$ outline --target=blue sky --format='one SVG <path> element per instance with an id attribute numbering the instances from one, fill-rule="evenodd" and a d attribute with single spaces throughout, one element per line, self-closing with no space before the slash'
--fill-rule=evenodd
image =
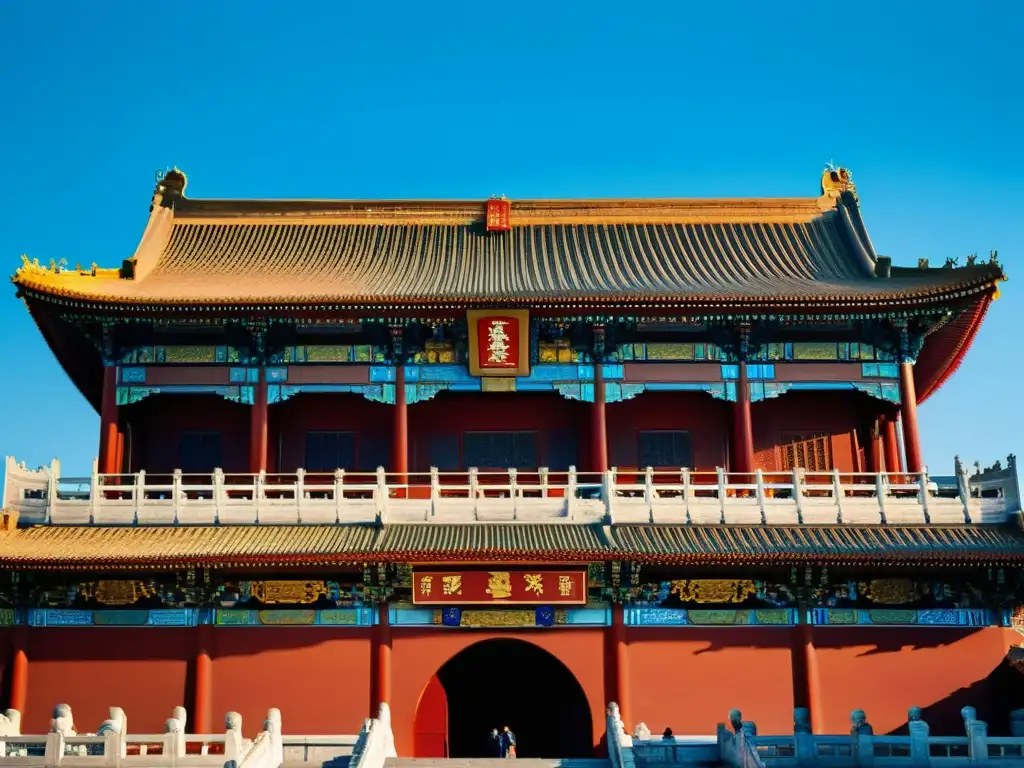
<path id="1" fill-rule="evenodd" d="M 773 196 L 815 196 L 820 172 L 829 159 L 853 170 L 874 244 L 901 265 L 997 249 L 1011 277 L 960 371 L 920 409 L 925 459 L 934 472 L 949 472 L 954 454 L 988 463 L 1024 446 L 1018 385 L 1024 312 L 1014 278 L 1024 279 L 1021 173 L 1024 64 L 1017 51 L 1024 9 L 1014 2 L 704 3 L 520 2 L 248 3 L 8 0 L 0 4 L 0 263 L 12 274 L 21 255 L 114 267 L 131 254 L 143 230 L 156 169 L 177 165 L 190 175 L 189 193 L 198 197 L 435 197 Z M 3 374 L 0 378 L 0 451 L 38 465 L 59 454 L 67 470 L 86 471 L 97 448 L 98 418 L 59 369 L 12 288 L 0 294 Z"/>

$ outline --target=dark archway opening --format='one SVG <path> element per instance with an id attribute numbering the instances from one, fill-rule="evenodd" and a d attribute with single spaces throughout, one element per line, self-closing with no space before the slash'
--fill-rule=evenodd
<path id="1" fill-rule="evenodd" d="M 517 737 L 517 756 L 522 757 L 565 758 L 593 757 L 594 751 L 592 721 L 589 703 L 579 682 L 557 657 L 529 642 L 516 639 L 492 639 L 477 643 L 459 652 L 440 669 L 437 675 L 447 699 L 449 757 L 487 757 L 493 755 L 490 737 L 490 730 L 508 725 Z"/>

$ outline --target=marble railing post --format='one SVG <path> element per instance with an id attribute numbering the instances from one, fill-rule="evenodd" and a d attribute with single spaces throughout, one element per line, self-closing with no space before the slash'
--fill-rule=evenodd
<path id="1" fill-rule="evenodd" d="M 874 759 L 873 727 L 868 723 L 865 711 L 857 709 L 851 713 L 851 726 L 850 733 L 853 740 L 853 749 L 856 765 L 862 768 L 873 765 Z"/>
<path id="2" fill-rule="evenodd" d="M 988 760 L 987 723 L 977 719 L 975 707 L 965 707 L 960 711 L 964 721 L 965 731 L 968 743 L 968 754 L 971 764 Z"/>
<path id="3" fill-rule="evenodd" d="M 908 730 L 910 741 L 910 757 L 913 768 L 928 768 L 930 761 L 929 739 L 930 731 L 928 724 L 921 719 L 921 709 L 915 706 L 910 708 L 908 715 Z"/>
<path id="4" fill-rule="evenodd" d="M 794 746 L 796 763 L 799 768 L 808 768 L 815 765 L 817 760 L 817 751 L 815 738 L 811 731 L 811 717 L 809 709 L 804 707 L 796 707 L 794 711 Z"/>

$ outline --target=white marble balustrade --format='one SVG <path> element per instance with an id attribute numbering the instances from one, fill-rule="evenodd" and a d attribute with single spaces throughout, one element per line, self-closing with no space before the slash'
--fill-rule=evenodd
<path id="1" fill-rule="evenodd" d="M 71 707 L 62 704 L 54 707 L 49 733 L 30 735 L 20 733 L 21 714 L 12 709 L 0 718 L 0 768 L 84 768 L 106 766 L 122 766 L 138 768 L 181 766 L 188 768 L 221 768 L 227 764 L 237 768 L 279 768 L 285 762 L 308 762 L 317 766 L 340 757 L 351 756 L 353 768 L 357 768 L 357 757 L 371 724 L 378 721 L 368 721 L 362 734 L 326 736 L 282 735 L 280 711 L 270 709 L 254 739 L 244 739 L 241 716 L 231 711 L 225 716 L 225 731 L 220 734 L 190 734 L 186 732 L 187 719 L 184 708 L 176 707 L 166 722 L 163 734 L 135 734 L 128 731 L 128 718 L 120 708 L 111 707 L 109 719 L 101 723 L 94 734 L 77 733 Z M 385 729 L 379 729 L 378 739 L 390 735 L 390 719 Z"/>
<path id="2" fill-rule="evenodd" d="M 1024 712 L 1013 713 L 1014 737 L 989 737 L 987 723 L 979 720 L 973 707 L 962 709 L 963 735 L 933 736 L 918 707 L 912 707 L 908 713 L 908 735 L 875 735 L 865 712 L 856 709 L 851 715 L 851 726 L 848 734 L 811 734 L 807 709 L 796 709 L 794 715 L 794 733 L 783 735 L 761 735 L 753 722 L 743 720 L 739 710 L 729 712 L 729 724 L 719 724 L 714 754 L 708 754 L 708 745 L 697 739 L 685 737 L 663 738 L 651 733 L 643 723 L 638 724 L 631 737 L 626 734 L 616 706 L 611 704 L 608 711 L 607 740 L 613 768 L 664 768 L 668 766 L 705 764 L 716 761 L 730 768 L 867 768 L 871 766 L 914 768 L 939 768 L 981 764 L 1012 768 L 1024 766 L 1024 717 Z"/>
<path id="3" fill-rule="evenodd" d="M 988 479 L 983 492 L 974 486 L 962 466 L 950 487 L 940 488 L 926 474 L 810 472 L 799 469 L 784 473 L 755 472 L 749 474 L 643 469 L 591 473 L 518 470 L 414 473 L 399 477 L 380 469 L 374 473 L 316 473 L 229 475 L 218 469 L 212 475 L 153 474 L 103 475 L 95 471 L 87 478 L 62 477 L 59 461 L 33 471 L 7 457 L 2 508 L 18 514 L 21 523 L 64 525 L 192 525 L 333 524 L 433 522 L 671 523 L 765 525 L 964 524 L 1001 523 L 1021 510 L 1015 465 L 1011 465 L 997 484 Z"/>

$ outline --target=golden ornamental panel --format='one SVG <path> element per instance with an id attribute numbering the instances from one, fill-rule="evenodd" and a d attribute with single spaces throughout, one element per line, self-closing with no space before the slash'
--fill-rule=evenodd
<path id="1" fill-rule="evenodd" d="M 215 363 L 217 347 L 213 346 L 169 346 L 164 348 L 164 362 L 171 364 L 184 364 Z"/>
<path id="2" fill-rule="evenodd" d="M 280 604 L 311 604 L 328 595 L 328 588 L 326 582 L 322 581 L 256 581 L 251 584 L 251 597 L 267 605 Z"/>
<path id="3" fill-rule="evenodd" d="M 740 603 L 757 594 L 757 586 L 753 580 L 716 579 L 701 579 L 697 580 L 675 580 L 670 582 L 670 594 L 677 594 L 681 602 L 687 602 L 703 604 L 714 603 Z"/>

